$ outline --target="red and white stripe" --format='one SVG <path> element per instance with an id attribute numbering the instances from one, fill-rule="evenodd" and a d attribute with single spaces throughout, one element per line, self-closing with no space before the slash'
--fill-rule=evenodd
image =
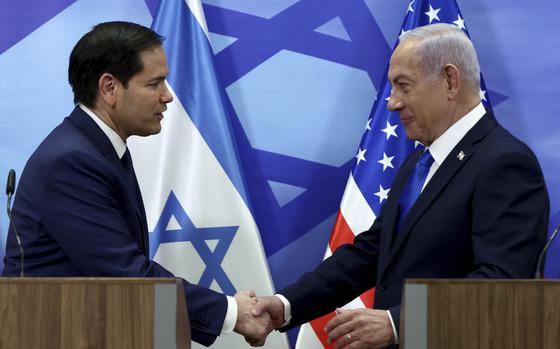
<path id="1" fill-rule="evenodd" d="M 371 208 L 366 201 L 362 193 L 356 184 L 351 174 L 350 175 L 341 203 L 339 212 L 330 238 L 328 247 L 324 259 L 328 258 L 336 248 L 344 244 L 352 243 L 356 235 L 368 229 L 375 219 L 375 215 Z M 333 348 L 335 347 L 327 342 L 328 335 L 324 330 L 326 323 L 335 316 L 334 311 L 322 317 L 303 325 L 299 333 L 296 344 L 296 349 L 312 349 Z M 351 309 L 368 307 L 372 308 L 373 302 L 374 291 L 373 289 L 366 292 L 342 308 Z"/>

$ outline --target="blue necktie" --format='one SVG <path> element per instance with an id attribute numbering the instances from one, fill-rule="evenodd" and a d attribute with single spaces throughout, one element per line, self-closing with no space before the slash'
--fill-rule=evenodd
<path id="1" fill-rule="evenodd" d="M 421 156 L 415 167 L 399 200 L 399 218 L 396 232 L 399 231 L 404 219 L 420 194 L 425 181 L 431 166 L 433 164 L 434 160 L 428 149 Z"/>

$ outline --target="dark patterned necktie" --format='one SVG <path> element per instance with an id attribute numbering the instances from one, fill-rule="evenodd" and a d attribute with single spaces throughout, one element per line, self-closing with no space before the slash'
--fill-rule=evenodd
<path id="1" fill-rule="evenodd" d="M 135 196 L 137 200 L 138 206 L 143 213 L 144 207 L 141 194 L 136 176 L 133 167 L 131 155 L 127 147 L 121 161 L 126 171 L 127 175 L 127 179 L 130 186 L 134 192 Z M 140 222 L 139 222 L 142 229 L 141 233 L 142 237 L 142 242 L 145 254 L 149 257 L 149 253 L 147 247 L 147 243 L 143 229 L 145 221 L 144 223 L 140 217 L 139 217 Z"/>
<path id="2" fill-rule="evenodd" d="M 132 162 L 131 155 L 128 148 L 126 148 L 126 150 L 124 154 L 121 159 L 121 161 L 123 165 L 126 170 L 128 178 L 127 179 L 133 189 L 136 193 L 137 198 L 141 199 L 141 197 L 138 189 L 138 185 L 137 181 Z"/>

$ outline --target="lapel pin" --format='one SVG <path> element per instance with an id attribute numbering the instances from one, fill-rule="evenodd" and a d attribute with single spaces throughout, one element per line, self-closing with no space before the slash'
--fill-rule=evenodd
<path id="1" fill-rule="evenodd" d="M 457 157 L 461 162 L 464 159 L 465 155 L 465 153 L 461 150 L 457 156 Z"/>

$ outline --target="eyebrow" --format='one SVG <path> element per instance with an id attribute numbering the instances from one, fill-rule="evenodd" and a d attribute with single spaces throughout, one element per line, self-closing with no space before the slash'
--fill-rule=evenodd
<path id="1" fill-rule="evenodd" d="M 402 74 L 399 74 L 395 77 L 392 79 L 389 80 L 392 82 L 400 82 L 398 81 L 404 79 L 409 81 L 411 80 L 410 77 L 407 76 L 401 73 Z"/>
<path id="2" fill-rule="evenodd" d="M 167 77 L 168 76 L 161 75 L 159 76 L 157 76 L 152 78 L 147 81 L 149 82 L 153 82 L 165 80 Z"/>

